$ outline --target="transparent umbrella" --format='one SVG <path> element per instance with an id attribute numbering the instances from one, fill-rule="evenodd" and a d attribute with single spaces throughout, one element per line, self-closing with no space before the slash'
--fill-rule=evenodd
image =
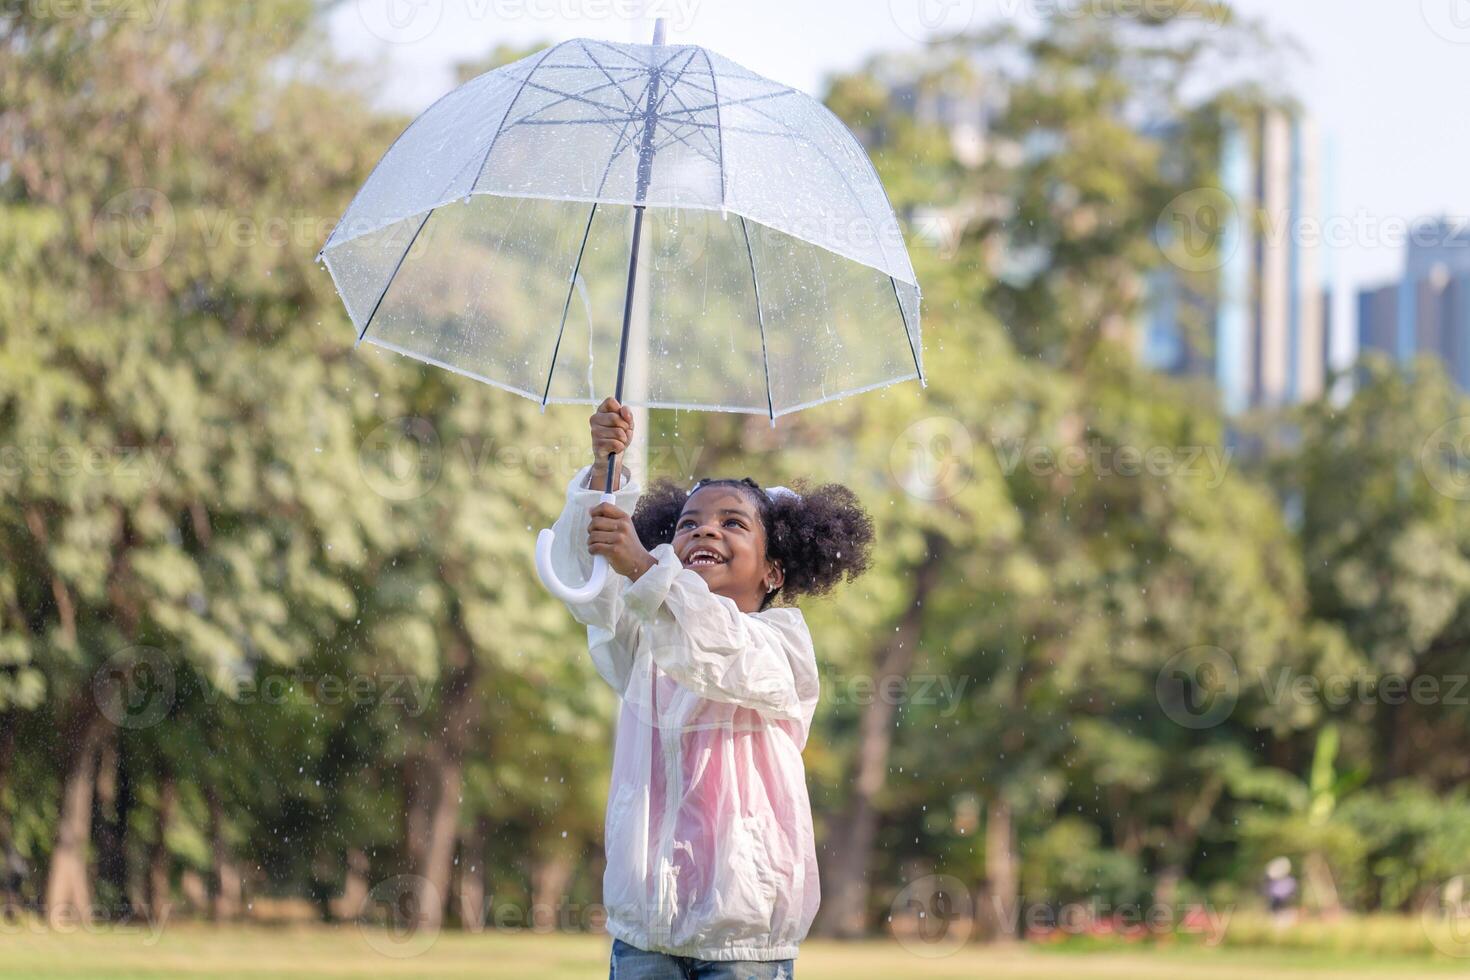
<path id="1" fill-rule="evenodd" d="M 548 404 L 599 404 L 610 390 L 624 405 L 760 413 L 771 419 L 840 397 L 911 379 L 924 383 L 919 316 L 920 292 L 897 222 L 871 162 L 852 134 L 821 103 L 696 45 L 663 45 L 661 22 L 651 45 L 572 39 L 475 78 L 438 100 L 398 137 L 357 194 L 320 253 L 356 328 L 359 339 Z M 607 568 L 600 556 L 585 587 L 571 590 L 549 575 L 550 531 L 542 531 L 537 562 L 549 590 L 573 601 L 599 592 Z M 640 371 L 639 384 L 624 398 L 628 365 Z M 610 500 L 615 460 L 609 456 L 605 500 Z M 634 317 L 635 295 L 647 314 Z"/>

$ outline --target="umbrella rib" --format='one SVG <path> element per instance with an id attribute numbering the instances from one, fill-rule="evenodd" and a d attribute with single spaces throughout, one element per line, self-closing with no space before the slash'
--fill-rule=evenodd
<path id="1" fill-rule="evenodd" d="M 624 122 L 618 137 L 618 141 L 610 155 L 596 193 L 601 195 L 611 171 L 611 167 L 621 153 L 633 144 L 628 132 L 629 128 L 635 120 L 633 116 L 629 116 Z M 652 76 L 645 84 L 644 93 L 646 94 L 652 83 Z M 640 99 L 644 96 L 640 95 Z"/>
<path id="2" fill-rule="evenodd" d="M 754 102 L 766 100 L 794 93 L 796 90 L 789 88 L 783 88 L 782 90 L 743 98 L 730 101 L 726 105 L 732 106 L 749 104 Z M 688 112 L 705 111 L 716 106 L 712 104 L 692 107 Z"/>
<path id="3" fill-rule="evenodd" d="M 571 93 L 538 83 L 532 87 L 562 96 L 533 110 L 511 124 L 512 126 L 547 121 L 535 118 L 540 114 L 556 108 L 569 101 L 580 101 L 600 109 L 608 110 L 608 114 L 602 118 L 588 119 L 552 120 L 548 121 L 561 123 L 584 123 L 589 122 L 615 124 L 626 113 L 632 113 L 637 109 L 630 104 L 627 108 L 606 105 L 585 97 L 592 93 L 596 93 L 609 88 L 613 88 L 626 99 L 619 82 L 612 81 L 587 88 L 578 93 Z"/>
<path id="4" fill-rule="evenodd" d="M 620 82 L 613 78 L 607 67 L 603 65 L 591 51 L 584 41 L 579 40 L 579 44 L 585 54 L 589 59 L 617 89 L 619 94 L 627 100 L 627 95 L 623 90 Z M 628 107 L 631 110 L 637 107 L 628 99 Z M 629 81 L 637 77 L 636 73 L 629 77 Z"/>
<path id="5" fill-rule="evenodd" d="M 557 126 L 594 125 L 614 127 L 621 125 L 623 121 L 621 117 L 590 118 L 584 119 L 538 119 L 528 116 L 514 122 L 511 126 Z M 537 112 L 543 110 L 538 108 Z"/>
<path id="6" fill-rule="evenodd" d="M 653 149 L 655 153 L 670 146 L 675 142 L 681 142 L 710 163 L 717 163 L 716 159 L 709 154 L 708 148 L 695 145 L 686 135 L 671 131 L 666 124 L 664 131 L 668 138 L 662 142 L 654 145 Z M 673 125 L 683 125 L 678 122 Z"/>
<path id="7" fill-rule="evenodd" d="M 491 154 L 517 101 L 534 74 L 548 56 L 568 42 L 564 41 L 549 48 L 528 72 L 513 96 L 498 126 L 487 147 L 486 151 L 470 187 L 471 192 L 480 180 L 488 163 Z"/>
<path id="8" fill-rule="evenodd" d="M 609 178 L 612 166 L 625 150 L 632 145 L 632 140 L 627 138 L 627 123 L 619 134 L 617 143 L 610 155 L 597 189 L 593 196 L 601 195 Z"/>
<path id="9" fill-rule="evenodd" d="M 756 272 L 746 220 L 742 214 L 740 220 L 752 277 L 757 316 L 761 339 L 762 358 L 765 377 L 765 385 L 769 416 L 772 427 L 776 424 L 771 390 L 769 366 L 763 316 L 758 277 Z"/>
<path id="10" fill-rule="evenodd" d="M 584 70 L 587 65 L 567 63 L 547 63 L 544 67 L 551 69 Z M 644 67 L 614 67 L 609 69 L 605 68 L 604 71 L 627 72 L 633 77 L 647 71 Z M 585 45 L 581 45 L 584 51 L 588 50 Z M 584 40 L 579 38 L 578 41 Z"/>
<path id="11" fill-rule="evenodd" d="M 570 279 L 558 333 L 541 402 L 542 411 L 545 409 L 564 332 L 572 296 L 587 242 L 598 205 L 594 202 L 589 214 L 581 243 Z"/>
<path id="12" fill-rule="evenodd" d="M 367 333 L 387 293 L 421 232 L 436 209 L 431 207 L 409 241 L 408 245 L 398 259 L 393 271 L 388 278 L 359 334 L 355 345 L 360 344 Z"/>
<path id="13" fill-rule="evenodd" d="M 561 98 L 544 106 L 534 109 L 532 113 L 540 113 L 568 101 L 580 102 L 608 113 L 606 121 L 616 121 L 622 113 L 633 111 L 628 108 L 603 103 L 586 97 L 580 93 L 572 93 L 550 86 L 538 83 L 530 82 L 529 87 L 554 95 L 561 96 Z M 599 85 L 587 91 L 593 91 L 609 86 Z M 612 86 L 621 91 L 620 86 Z"/>
<path id="14" fill-rule="evenodd" d="M 694 59 L 695 54 L 702 49 L 692 48 L 685 64 L 679 68 L 673 79 L 667 82 L 664 93 L 660 97 L 654 108 L 655 118 L 661 109 L 664 101 L 674 92 L 674 88 L 680 81 Z M 665 64 L 672 63 L 672 57 Z M 675 96 L 682 106 L 682 101 Z"/>
<path id="15" fill-rule="evenodd" d="M 763 134 L 792 138 L 816 151 L 832 170 L 842 181 L 852 200 L 856 202 L 875 233 L 881 225 L 881 221 L 875 220 L 863 198 L 854 187 L 846 169 L 839 165 L 819 142 L 804 133 L 797 131 L 786 122 L 757 107 L 752 107 L 751 111 L 788 130 L 787 134 Z M 856 155 L 868 164 L 869 170 L 889 205 L 889 213 L 892 214 L 892 207 L 875 166 L 869 156 L 864 152 Z M 877 239 L 883 259 L 886 265 L 889 257 L 886 240 L 880 234 Z M 824 121 L 835 120 L 836 116 L 827 109 Z M 819 110 L 825 108 L 818 103 Z"/>
<path id="16" fill-rule="evenodd" d="M 683 50 L 682 46 L 674 46 L 667 58 L 657 66 L 657 71 L 662 72 Z M 690 56 L 691 62 L 692 60 L 694 51 L 691 51 Z"/>
<path id="17" fill-rule="evenodd" d="M 578 39 L 585 49 L 588 42 L 599 45 L 617 56 L 625 59 L 631 63 L 615 70 L 646 71 L 648 66 L 628 55 L 617 47 L 610 43 L 590 38 Z"/>
<path id="18" fill-rule="evenodd" d="M 723 132 L 717 81 L 708 50 L 701 48 L 710 76 L 716 117 L 715 124 L 717 143 L 718 164 L 720 184 L 720 204 L 722 211 L 725 207 L 726 197 L 726 188 L 725 165 L 723 151 Z"/>
<path id="19" fill-rule="evenodd" d="M 420 119 L 427 115 L 456 92 L 461 89 L 455 88 L 436 99 L 434 103 L 417 118 L 406 127 L 393 141 L 370 173 L 367 180 L 362 186 L 364 187 L 371 182 L 373 177 L 382 166 L 383 162 L 391 155 L 393 150 L 402 139 L 412 130 L 413 130 Z M 337 223 L 327 241 L 317 255 L 317 260 L 321 259 L 332 239 L 340 229 L 351 209 L 351 204 L 355 203 L 357 195 L 354 195 L 352 202 L 349 202 L 349 206 Z M 358 193 L 361 194 L 361 187 Z M 533 66 L 532 71 L 537 66 Z M 536 64 L 539 66 L 540 62 Z"/>
<path id="20" fill-rule="evenodd" d="M 685 121 L 671 120 L 665 117 L 659 120 L 663 125 L 668 135 L 681 142 L 693 149 L 706 159 L 718 165 L 719 162 L 697 147 L 682 135 L 672 130 L 671 127 L 685 125 Z M 671 92 L 672 97 L 682 107 L 687 109 L 687 105 L 681 97 L 676 93 Z M 713 149 L 708 135 L 696 128 L 696 132 L 703 136 L 707 147 Z M 657 150 L 669 146 L 670 142 L 666 142 L 654 148 Z"/>
<path id="21" fill-rule="evenodd" d="M 879 224 L 873 218 L 861 196 L 856 191 L 846 173 L 818 142 L 796 131 L 788 126 L 786 132 L 768 131 L 736 126 L 727 128 L 730 132 L 773 137 L 783 139 L 790 139 L 808 146 L 819 154 L 833 171 L 843 182 L 852 198 L 858 205 L 864 216 L 876 229 Z M 678 125 L 700 128 L 718 128 L 723 132 L 726 128 L 721 124 L 686 120 L 677 121 Z M 779 125 L 786 126 L 784 122 L 758 109 L 754 109 L 758 114 Z M 886 262 L 888 251 L 879 241 Z"/>
<path id="22" fill-rule="evenodd" d="M 895 278 L 890 274 L 888 277 L 894 293 L 902 324 L 920 380 L 927 386 L 917 355 L 917 351 L 907 321 L 907 316 L 897 290 Z"/>

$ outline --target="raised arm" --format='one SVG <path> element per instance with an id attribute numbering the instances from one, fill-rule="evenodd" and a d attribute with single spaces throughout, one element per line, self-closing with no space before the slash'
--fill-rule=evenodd
<path id="1" fill-rule="evenodd" d="M 658 563 L 627 588 L 620 598 L 631 618 L 641 624 L 656 665 L 680 684 L 702 697 L 752 708 L 770 718 L 796 721 L 808 728 L 819 696 L 819 681 L 810 633 L 799 609 L 778 608 L 761 613 L 743 613 L 732 599 L 712 592 L 699 573 L 684 568 L 671 545 L 661 544 L 652 551 Z"/>
<path id="2" fill-rule="evenodd" d="M 607 550 L 589 541 L 598 536 L 593 525 L 601 523 L 592 513 L 600 506 L 607 457 L 610 452 L 624 453 L 632 432 L 631 412 L 608 398 L 590 418 L 594 462 L 583 468 L 567 483 L 564 508 L 553 527 L 555 533 L 551 556 L 553 566 L 562 581 L 585 582 L 591 571 L 594 549 L 608 556 Z M 621 595 L 630 580 L 618 571 L 619 561 L 613 565 L 601 591 L 585 603 L 565 603 L 575 619 L 588 627 L 589 650 L 600 675 L 621 695 L 625 689 L 636 645 L 638 624 L 622 615 Z M 631 515 L 641 491 L 627 467 L 621 467 L 615 483 L 615 502 L 610 506 Z"/>

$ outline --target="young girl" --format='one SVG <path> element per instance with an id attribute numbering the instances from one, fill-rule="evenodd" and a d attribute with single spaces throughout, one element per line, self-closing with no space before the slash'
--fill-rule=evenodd
<path id="1" fill-rule="evenodd" d="M 849 489 L 832 483 L 798 494 L 780 487 L 767 492 L 749 478 L 700 481 L 690 492 L 663 480 L 644 494 L 624 467 L 615 484 L 616 504 L 599 504 L 609 452 L 624 453 L 632 436 L 632 412 L 609 397 L 590 418 L 595 461 L 572 478 L 556 529 L 553 565 L 565 582 L 586 582 L 594 555 L 605 556 L 611 571 L 599 596 L 568 608 L 586 626 L 593 665 L 621 698 L 606 819 L 604 893 L 613 980 L 742 980 L 795 977 L 793 962 L 817 911 L 820 896 L 811 816 L 801 756 L 818 699 L 819 679 L 811 637 L 800 610 L 775 602 L 826 593 L 845 576 L 851 581 L 867 568 L 874 528 Z"/>

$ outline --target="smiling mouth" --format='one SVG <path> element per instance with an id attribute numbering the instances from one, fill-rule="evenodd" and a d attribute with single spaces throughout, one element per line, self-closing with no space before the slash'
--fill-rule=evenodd
<path id="1" fill-rule="evenodd" d="M 708 567 L 726 563 L 727 559 L 708 549 L 701 548 L 694 551 L 686 558 L 684 563 L 686 567 Z"/>

